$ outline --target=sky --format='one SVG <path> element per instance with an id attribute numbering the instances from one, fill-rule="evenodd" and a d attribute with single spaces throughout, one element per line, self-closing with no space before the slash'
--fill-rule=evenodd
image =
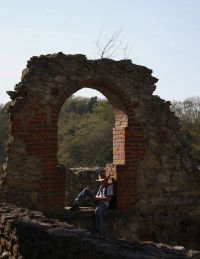
<path id="1" fill-rule="evenodd" d="M 154 95 L 158 95 L 163 99 L 168 101 L 177 100 L 181 101 L 191 97 L 199 96 L 200 78 L 200 0 L 39 0 L 30 1 L 20 0 L 16 1 L 10 0 L 0 0 L 0 104 L 6 104 L 10 99 L 6 92 L 14 89 L 15 84 L 20 83 L 22 70 L 26 68 L 27 62 L 31 57 L 60 52 L 67 54 L 85 54 L 88 59 L 99 59 L 96 42 L 99 37 L 99 42 L 104 46 L 113 34 L 121 30 L 119 39 L 123 47 L 127 46 L 126 58 L 131 59 L 133 63 L 145 66 L 153 70 L 153 76 L 159 79 Z M 85 88 L 76 94 L 90 97 L 96 95 L 100 98 L 104 97 L 99 93 Z M 119 47 L 118 55 L 112 58 L 118 60 L 123 59 L 125 52 Z"/>

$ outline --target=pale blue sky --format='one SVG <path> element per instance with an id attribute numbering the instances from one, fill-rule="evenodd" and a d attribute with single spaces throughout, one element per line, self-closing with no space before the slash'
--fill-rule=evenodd
<path id="1" fill-rule="evenodd" d="M 200 0 L 69 0 L 39 0 L 30 1 L 20 0 L 16 1 L 10 0 L 0 0 L 0 93 L 0 103 L 5 103 L 10 100 L 5 91 L 14 89 L 15 84 L 20 82 L 21 72 L 26 66 L 28 60 L 33 56 L 38 56 L 42 54 L 56 53 L 61 51 L 66 54 L 72 54 L 81 53 L 86 55 L 90 59 L 98 58 L 95 42 L 98 37 L 100 32 L 103 31 L 101 40 L 102 42 L 108 38 L 115 32 L 122 28 L 123 43 L 128 45 L 130 52 L 128 56 L 134 63 L 145 66 L 153 70 L 153 76 L 157 77 L 159 80 L 155 94 L 166 100 L 183 100 L 188 97 L 199 96 L 200 80 Z M 121 54 L 114 59 L 123 59 L 123 51 Z M 95 95 L 95 93 L 90 93 L 85 90 L 84 95 Z"/>

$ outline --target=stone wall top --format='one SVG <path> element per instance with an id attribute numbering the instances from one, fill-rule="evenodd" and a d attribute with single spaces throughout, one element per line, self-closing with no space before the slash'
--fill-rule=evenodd
<path id="1" fill-rule="evenodd" d="M 47 258 L 51 259 L 58 258 L 83 258 L 87 259 L 98 258 L 111 258 L 115 259 L 142 258 L 146 259 L 157 258 L 169 259 L 170 258 L 182 259 L 193 258 L 199 258 L 200 253 L 199 251 L 187 250 L 183 247 L 178 246 L 174 247 L 161 243 L 157 244 L 152 242 L 140 242 L 132 240 L 121 240 L 112 239 L 102 236 L 96 236 L 89 232 L 76 228 L 66 222 L 60 221 L 57 219 L 48 219 L 40 212 L 30 210 L 22 208 L 18 208 L 10 204 L 0 203 L 0 210 L 1 214 L 0 219 L 0 233 L 1 237 L 0 252 L 2 258 L 21 258 L 36 259 Z"/>

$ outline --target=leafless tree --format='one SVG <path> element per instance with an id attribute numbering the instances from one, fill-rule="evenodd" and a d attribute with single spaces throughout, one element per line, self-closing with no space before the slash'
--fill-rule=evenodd
<path id="1" fill-rule="evenodd" d="M 181 102 L 182 101 L 172 101 L 172 105 L 171 108 L 180 119 L 182 123 L 190 125 L 194 125 L 193 124 L 200 126 L 200 97 L 190 97 L 192 98 L 188 98 Z"/>
<path id="2" fill-rule="evenodd" d="M 122 51 L 124 60 L 125 59 L 127 59 L 127 55 L 130 53 L 127 53 L 128 47 L 128 45 L 123 45 L 122 38 L 122 29 L 120 29 L 112 34 L 111 37 L 106 39 L 106 42 L 102 42 L 102 30 L 100 33 L 96 42 L 95 43 L 97 48 L 97 52 L 98 56 L 100 56 L 101 60 L 103 58 L 112 58 L 117 56 Z"/>

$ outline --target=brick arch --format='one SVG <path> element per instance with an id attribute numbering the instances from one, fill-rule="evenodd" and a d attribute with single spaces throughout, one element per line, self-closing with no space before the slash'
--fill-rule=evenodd
<path id="1" fill-rule="evenodd" d="M 144 157 L 146 148 L 145 147 L 144 128 L 134 117 L 134 113 L 135 107 L 139 104 L 136 102 L 130 102 L 128 97 L 125 91 L 120 88 L 111 81 L 106 79 L 96 80 L 90 79 L 88 80 L 83 80 L 77 83 L 76 88 L 77 91 L 85 87 L 90 88 L 97 90 L 103 94 L 108 100 L 113 107 L 114 111 L 115 122 L 115 126 L 113 129 L 113 164 L 107 164 L 107 170 L 117 182 L 116 185 L 118 185 L 116 189 L 117 195 L 117 207 L 120 209 L 124 209 L 132 207 L 134 205 L 137 195 L 137 185 L 138 163 Z M 74 92 L 68 90 L 62 94 L 60 98 L 58 98 L 58 103 L 63 104 Z M 128 127 L 129 122 L 131 126 Z M 113 93 L 113 87 L 115 90 Z M 134 135 L 136 138 L 134 139 Z"/>
<path id="2" fill-rule="evenodd" d="M 15 86 L 15 91 L 9 92 L 12 102 L 9 109 L 10 119 L 10 135 L 7 152 L 8 161 L 4 166 L 6 176 L 3 190 L 9 190 L 9 196 L 6 191 L 2 192 L 6 199 L 21 205 L 31 206 L 42 210 L 47 209 L 64 208 L 64 202 L 65 176 L 63 168 L 57 167 L 57 125 L 60 109 L 69 96 L 84 87 L 96 89 L 106 97 L 114 108 L 115 120 L 115 126 L 113 130 L 113 164 L 107 165 L 107 169 L 117 178 L 117 209 L 125 209 L 132 208 L 137 200 L 138 188 L 138 176 L 141 162 L 146 154 L 146 148 L 145 127 L 147 119 L 145 111 L 145 105 L 151 102 L 151 96 L 155 88 L 154 83 L 158 80 L 151 76 L 152 71 L 145 67 L 134 65 L 128 60 L 119 61 L 107 60 L 87 60 L 84 55 L 66 55 L 60 53 L 56 54 L 34 57 L 28 62 L 27 67 L 22 73 L 22 81 Z"/>
<path id="3" fill-rule="evenodd" d="M 116 123 L 120 124 L 121 126 L 124 125 L 124 127 L 128 125 L 128 112 L 126 108 L 126 105 L 124 104 L 127 99 L 126 93 L 118 91 L 116 85 L 115 87 L 112 81 L 104 80 L 95 80 L 91 79 L 89 80 L 81 80 L 81 81 L 77 83 L 77 87 L 75 92 L 67 90 L 59 97 L 58 102 L 63 104 L 69 97 L 70 96 L 79 90 L 86 87 L 87 88 L 95 89 L 96 90 L 103 94 L 109 101 L 115 110 L 115 119 Z M 112 91 L 113 87 L 115 90 L 115 92 Z M 98 87 L 100 83 L 101 87 Z"/>

